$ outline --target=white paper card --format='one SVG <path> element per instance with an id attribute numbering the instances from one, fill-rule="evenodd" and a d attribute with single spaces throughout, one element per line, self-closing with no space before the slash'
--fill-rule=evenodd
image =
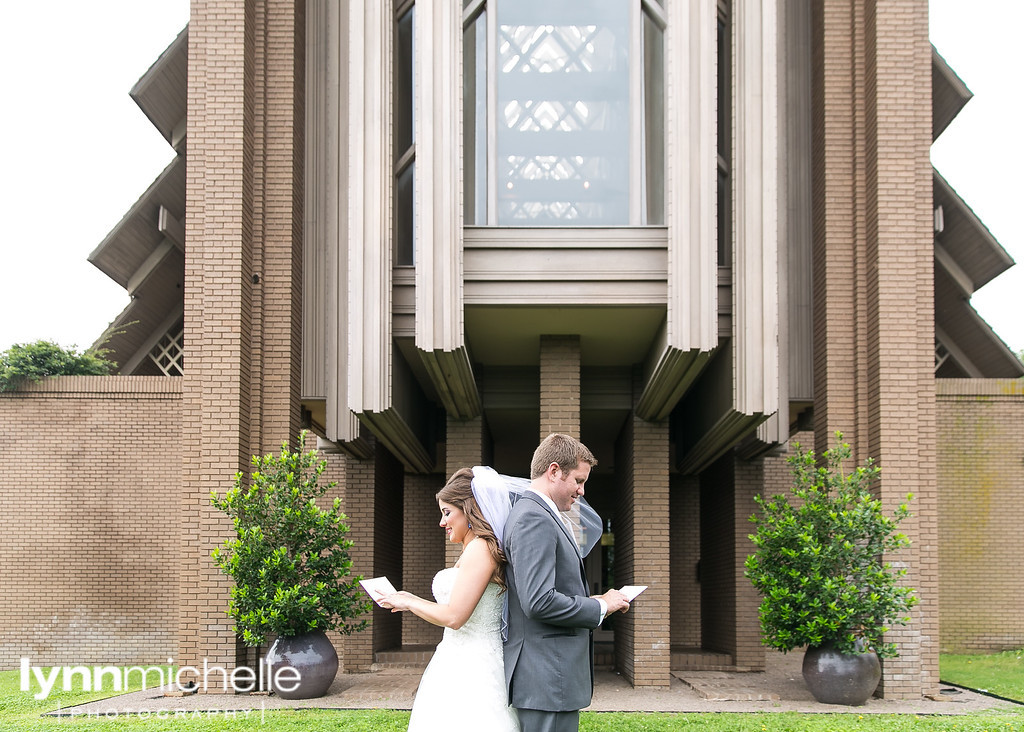
<path id="1" fill-rule="evenodd" d="M 380 605 L 379 598 L 383 595 L 391 594 L 396 592 L 395 588 L 385 575 L 373 578 L 360 580 L 360 584 L 373 601 Z"/>
<path id="2" fill-rule="evenodd" d="M 646 590 L 648 586 L 635 586 L 632 585 L 628 586 L 623 586 L 619 591 L 624 594 L 629 602 L 632 602 L 634 598 Z"/>

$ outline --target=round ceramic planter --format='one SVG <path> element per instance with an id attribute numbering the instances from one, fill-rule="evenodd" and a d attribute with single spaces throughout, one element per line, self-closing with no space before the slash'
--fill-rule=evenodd
<path id="1" fill-rule="evenodd" d="M 271 646 L 267 654 L 267 660 L 272 680 L 278 679 L 278 670 L 287 667 L 293 668 L 298 672 L 299 678 L 298 682 L 294 681 L 292 674 L 285 674 L 280 682 L 281 688 L 275 682 L 273 690 L 276 695 L 284 699 L 301 699 L 318 698 L 325 694 L 335 679 L 339 665 L 338 657 L 333 645 L 323 631 L 313 631 L 308 633 L 291 637 L 279 637 Z"/>
<path id="2" fill-rule="evenodd" d="M 881 676 L 881 666 L 877 655 L 873 650 L 854 655 L 842 654 L 830 642 L 818 646 L 808 647 L 803 660 L 802 673 L 807 686 L 816 700 L 821 703 L 855 706 L 864 704 L 875 691 Z"/>

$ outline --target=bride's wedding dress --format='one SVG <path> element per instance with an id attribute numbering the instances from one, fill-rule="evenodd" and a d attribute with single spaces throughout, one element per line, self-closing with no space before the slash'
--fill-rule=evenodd
<path id="1" fill-rule="evenodd" d="M 497 584 L 489 583 L 468 621 L 458 630 L 447 628 L 422 676 L 414 701 L 409 730 L 417 732 L 446 731 L 470 724 L 474 729 L 499 732 L 519 732 L 519 726 L 515 710 L 508 706 L 504 675 L 503 652 L 500 630 L 503 599 Z M 436 601 L 442 605 L 449 602 L 458 567 L 442 569 L 434 578 L 432 589 Z"/>

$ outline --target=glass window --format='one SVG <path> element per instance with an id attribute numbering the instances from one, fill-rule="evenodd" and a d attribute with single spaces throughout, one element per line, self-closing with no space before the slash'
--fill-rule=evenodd
<path id="1" fill-rule="evenodd" d="M 414 8 L 408 5 L 399 11 L 399 15 L 396 19 L 393 115 L 393 139 L 395 188 L 394 209 L 394 264 L 412 266 L 415 260 L 415 212 L 413 188 L 415 156 L 414 139 L 414 128 L 415 124 L 413 38 Z"/>
<path id="2" fill-rule="evenodd" d="M 718 264 L 723 267 L 731 266 L 732 244 L 731 209 L 731 150 L 732 146 L 731 129 L 731 48 L 729 27 L 728 4 L 724 2 L 719 2 L 717 30 L 717 52 L 719 61 L 717 67 L 717 92 L 718 98 L 717 119 L 718 171 L 717 210 Z"/>
<path id="3" fill-rule="evenodd" d="M 643 16 L 644 34 L 644 95 L 644 177 L 645 223 L 652 225 L 663 225 L 665 221 L 665 172 L 664 117 L 665 111 L 664 66 L 664 44 L 663 27 L 648 12 Z"/>
<path id="4" fill-rule="evenodd" d="M 628 224 L 629 140 L 629 5 L 619 0 L 591 0 L 587 3 L 545 0 L 520 0 L 498 4 L 497 73 L 497 224 Z"/>
<path id="5" fill-rule="evenodd" d="M 487 23 L 487 15 L 484 11 L 478 13 L 474 19 L 464 25 L 464 81 L 463 126 L 465 157 L 470 164 L 464 165 L 464 222 L 468 225 L 487 225 L 487 184 L 488 178 L 487 131 Z"/>
<path id="6" fill-rule="evenodd" d="M 663 23 L 636 11 L 642 4 L 616 0 L 466 0 L 464 18 L 464 66 L 465 220 L 467 224 L 559 226 L 664 224 L 664 76 Z M 654 0 L 644 0 L 644 7 L 663 19 L 661 8 Z"/>

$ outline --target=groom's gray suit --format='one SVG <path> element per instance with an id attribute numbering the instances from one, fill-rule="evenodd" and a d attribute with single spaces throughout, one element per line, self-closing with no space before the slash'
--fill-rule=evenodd
<path id="1" fill-rule="evenodd" d="M 509 599 L 508 637 L 504 650 L 505 676 L 511 706 L 520 709 L 567 712 L 580 710 L 590 704 L 593 690 L 593 659 L 592 632 L 602 620 L 602 605 L 588 594 L 583 562 L 578 546 L 566 527 L 538 494 L 527 490 L 513 506 L 504 530 L 504 550 L 509 561 L 506 571 Z"/>

